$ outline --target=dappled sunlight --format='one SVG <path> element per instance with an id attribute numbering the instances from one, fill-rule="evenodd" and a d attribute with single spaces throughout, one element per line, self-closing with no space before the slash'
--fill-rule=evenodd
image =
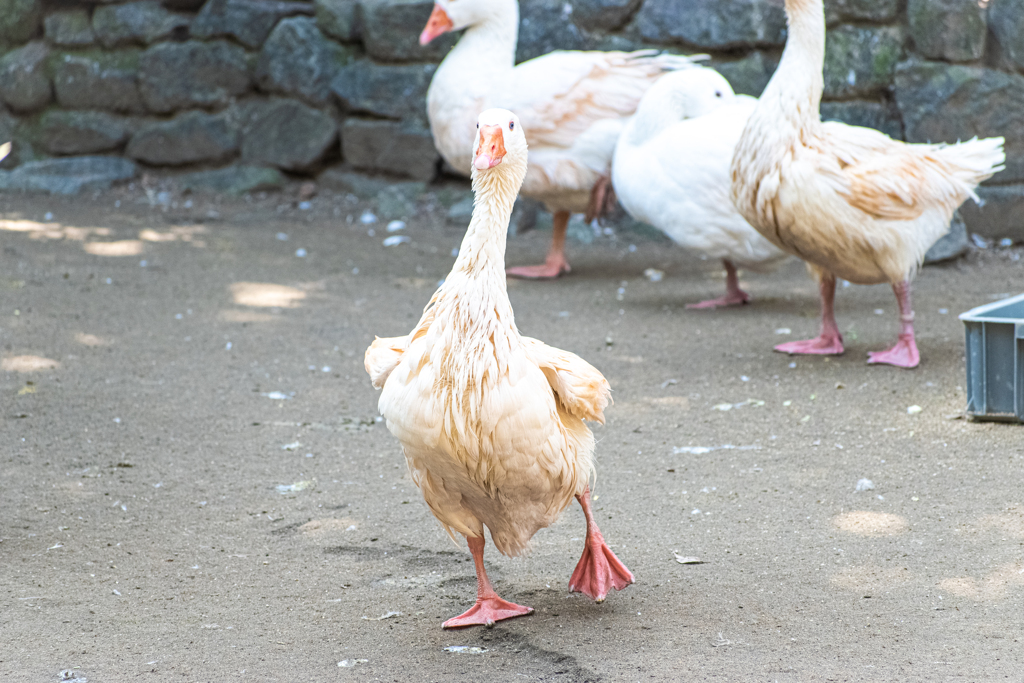
<path id="1" fill-rule="evenodd" d="M 15 372 L 26 373 L 38 371 L 56 369 L 60 367 L 60 363 L 55 360 L 43 357 L 31 355 L 23 355 L 19 356 L 9 357 L 0 360 L 0 370 L 11 372 Z"/>
<path id="2" fill-rule="evenodd" d="M 294 287 L 269 283 L 237 282 L 229 286 L 235 304 L 244 306 L 270 308 L 291 308 L 298 307 L 301 301 L 306 298 L 306 293 Z"/>
<path id="3" fill-rule="evenodd" d="M 59 223 L 44 223 L 28 220 L 6 220 L 0 220 L 0 230 L 4 231 L 26 233 L 31 239 L 52 240 L 61 240 L 66 239 L 76 241 L 84 241 L 92 236 L 106 237 L 112 234 L 110 228 L 100 227 L 85 227 L 65 226 Z"/>
<path id="4" fill-rule="evenodd" d="M 898 515 L 888 513 L 865 511 L 851 511 L 839 515 L 833 518 L 833 524 L 840 530 L 863 536 L 889 536 L 903 533 L 909 529 L 909 525 L 905 518 Z"/>
<path id="5" fill-rule="evenodd" d="M 79 332 L 74 335 L 75 341 L 83 345 L 91 347 L 100 347 L 112 345 L 112 341 L 95 335 Z"/>
<path id="6" fill-rule="evenodd" d="M 331 518 L 315 519 L 300 526 L 298 530 L 303 538 L 318 545 L 335 545 L 341 542 L 345 533 L 356 530 L 357 526 L 356 520 L 348 517 L 342 518 Z"/>
<path id="7" fill-rule="evenodd" d="M 877 566 L 865 565 L 864 566 L 843 568 L 830 578 L 831 583 L 837 587 L 848 590 L 870 594 L 880 593 L 889 588 L 909 582 L 913 577 L 908 569 L 899 567 L 891 568 Z"/>
<path id="8" fill-rule="evenodd" d="M 280 318 L 271 314 L 258 312 L 249 310 L 225 309 L 220 312 L 219 316 L 222 321 L 236 323 L 270 322 Z"/>
<path id="9" fill-rule="evenodd" d="M 201 226 L 174 226 L 169 231 L 163 232 L 152 229 L 144 229 L 139 232 L 139 239 L 148 242 L 160 243 L 165 242 L 181 242 L 188 243 L 198 248 L 206 247 L 205 241 L 195 237 L 207 233 L 206 227 Z"/>
<path id="10" fill-rule="evenodd" d="M 939 584 L 940 589 L 959 597 L 982 601 L 991 601 L 1003 598 L 1011 588 L 1017 588 L 1024 587 L 1024 565 L 1017 563 L 1008 563 L 1000 566 L 980 580 L 974 577 L 954 577 L 942 580 Z"/>
<path id="11" fill-rule="evenodd" d="M 144 242 L 137 240 L 121 240 L 110 242 L 89 242 L 83 245 L 84 250 L 88 253 L 94 255 L 111 257 L 134 256 L 140 255 L 143 251 L 144 247 Z"/>
<path id="12" fill-rule="evenodd" d="M 982 527 L 997 530 L 1006 535 L 1019 539 L 1024 539 L 1024 511 L 1018 511 L 1014 513 L 1003 513 L 987 515 L 980 518 L 978 524 Z"/>

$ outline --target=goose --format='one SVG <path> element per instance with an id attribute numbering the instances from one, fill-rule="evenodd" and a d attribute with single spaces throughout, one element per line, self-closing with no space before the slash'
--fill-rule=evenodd
<path id="1" fill-rule="evenodd" d="M 825 24 L 822 0 L 784 0 L 789 30 L 781 62 L 755 107 L 738 142 L 731 164 L 732 197 L 740 213 L 764 236 L 780 248 L 805 260 L 818 281 L 823 314 L 819 337 L 775 346 L 775 350 L 790 354 L 842 354 L 845 347 L 833 314 L 836 277 L 858 284 L 890 283 L 897 299 L 900 321 L 898 342 L 888 350 L 870 353 L 868 362 L 913 368 L 921 361 L 914 334 L 910 284 L 928 248 L 946 233 L 953 213 L 968 197 L 978 200 L 973 188 L 1003 168 L 1003 137 L 975 139 L 954 144 L 906 144 L 872 129 L 821 121 L 819 108 L 823 87 Z"/>
<path id="2" fill-rule="evenodd" d="M 483 563 L 486 525 L 496 548 L 506 555 L 522 555 L 536 531 L 553 523 L 575 496 L 583 509 L 587 525 L 584 552 L 570 580 L 569 590 L 581 592 L 601 602 L 611 588 L 621 590 L 634 581 L 632 574 L 607 547 L 592 514 L 589 483 L 594 473 L 594 438 L 584 420 L 603 422 L 611 388 L 599 371 L 579 357 L 519 334 L 507 294 L 504 264 L 507 228 L 516 196 L 527 170 L 527 141 L 518 117 L 508 110 L 490 109 L 479 115 L 475 139 L 472 178 L 475 200 L 473 215 L 452 270 L 430 300 L 413 331 L 401 337 L 377 338 L 365 352 L 365 367 L 374 386 L 382 389 L 378 407 L 391 433 L 401 442 L 410 472 L 431 511 L 454 540 L 456 532 L 466 537 L 478 578 L 477 602 L 468 611 L 443 623 L 444 629 L 486 624 L 531 613 L 533 609 L 501 599 L 493 589 Z"/>
<path id="3" fill-rule="evenodd" d="M 518 0 L 437 0 L 419 40 L 423 46 L 445 32 L 467 29 L 434 73 L 427 95 L 428 118 L 435 145 L 446 162 L 459 173 L 468 173 L 472 160 L 473 126 L 479 113 L 489 107 L 501 107 L 516 112 L 528 130 L 531 154 L 521 194 L 541 201 L 553 213 L 553 237 L 545 264 L 508 268 L 509 276 L 538 279 L 555 278 L 571 270 L 565 254 L 565 238 L 571 213 L 584 213 L 588 222 L 599 215 L 611 199 L 609 175 L 615 144 L 626 118 L 631 115 L 644 92 L 664 71 L 694 66 L 694 60 L 704 56 L 685 57 L 648 50 L 634 52 L 558 51 L 515 65 L 519 20 Z"/>
<path id="4" fill-rule="evenodd" d="M 770 271 L 790 256 L 763 237 L 738 213 L 730 197 L 729 167 L 735 146 L 757 99 L 735 94 L 728 81 L 713 69 L 700 68 L 666 73 L 648 90 L 618 140 L 613 158 L 612 180 L 618 200 L 632 217 L 660 229 L 678 245 L 721 260 L 726 272 L 726 295 L 686 306 L 701 309 L 747 304 L 751 298 L 739 286 L 736 266 L 757 271 Z"/>

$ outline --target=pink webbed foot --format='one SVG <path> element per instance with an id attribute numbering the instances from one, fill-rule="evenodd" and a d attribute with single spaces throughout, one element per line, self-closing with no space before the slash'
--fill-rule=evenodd
<path id="1" fill-rule="evenodd" d="M 587 539 L 583 553 L 569 582 L 569 592 L 580 592 L 599 602 L 603 601 L 611 588 L 621 590 L 634 582 L 634 576 L 606 545 L 600 533 L 595 533 Z"/>
<path id="2" fill-rule="evenodd" d="M 845 352 L 841 336 L 835 335 L 823 335 L 814 339 L 789 342 L 775 346 L 773 350 L 793 355 L 794 354 L 839 355 Z"/>
<path id="3" fill-rule="evenodd" d="M 686 305 L 686 309 L 713 309 L 719 307 L 735 306 L 748 304 L 751 298 L 747 293 L 741 290 L 734 293 L 729 293 L 721 297 L 700 302 Z"/>
<path id="4" fill-rule="evenodd" d="M 919 354 L 913 334 L 901 334 L 896 345 L 889 350 L 877 352 L 869 352 L 868 364 L 886 364 L 906 368 L 918 367 L 920 360 Z"/>
<path id="5" fill-rule="evenodd" d="M 461 628 L 477 625 L 492 626 L 495 622 L 520 616 L 530 615 L 534 612 L 533 608 L 512 603 L 495 596 L 487 598 L 478 598 L 474 606 L 461 615 L 448 620 L 443 623 L 442 627 L 446 629 Z"/>
<path id="6" fill-rule="evenodd" d="M 532 266 L 522 266 L 509 268 L 505 271 L 508 276 L 524 279 L 555 279 L 566 273 L 571 271 L 569 264 L 565 258 L 560 254 L 555 257 L 549 257 L 544 264 Z"/>

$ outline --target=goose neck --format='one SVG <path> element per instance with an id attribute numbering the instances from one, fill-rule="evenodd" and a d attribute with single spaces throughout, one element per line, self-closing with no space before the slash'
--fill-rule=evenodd
<path id="1" fill-rule="evenodd" d="M 779 105 L 788 116 L 801 118 L 817 117 L 823 89 L 823 71 L 825 46 L 825 20 L 822 0 L 785 0 L 788 29 L 787 42 L 779 65 L 760 100 Z"/>
<path id="2" fill-rule="evenodd" d="M 508 70 L 514 66 L 518 34 L 518 6 L 513 3 L 505 8 L 495 6 L 495 12 L 485 20 L 469 27 L 443 61 L 438 71 L 452 69 L 461 73 L 470 73 Z"/>
<path id="3" fill-rule="evenodd" d="M 475 198 L 472 218 L 461 246 L 452 273 L 463 273 L 469 276 L 482 275 L 499 283 L 503 291 L 505 287 L 504 267 L 507 231 L 518 190 L 515 180 L 500 172 L 475 173 L 473 179 Z"/>

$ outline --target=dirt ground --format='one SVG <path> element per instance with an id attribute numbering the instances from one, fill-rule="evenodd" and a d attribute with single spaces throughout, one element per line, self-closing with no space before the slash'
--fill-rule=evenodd
<path id="1" fill-rule="evenodd" d="M 409 243 L 384 248 L 385 224 L 360 225 L 363 206 L 345 196 L 317 196 L 305 212 L 286 196 L 151 205 L 142 192 L 125 189 L 80 200 L 5 197 L 0 200 L 0 426 L 0 678 L 4 681 L 456 681 L 992 681 L 1024 678 L 1024 492 L 1024 429 L 958 419 L 965 404 L 962 311 L 1021 290 L 1020 250 L 990 250 L 920 272 L 914 294 L 922 365 L 914 371 L 865 365 L 866 351 L 888 347 L 896 337 L 895 301 L 886 286 L 841 288 L 836 305 L 849 350 L 840 358 L 791 358 L 771 352 L 772 344 L 817 333 L 816 288 L 796 261 L 772 275 L 744 275 L 755 302 L 739 310 L 687 311 L 683 305 L 721 292 L 719 268 L 659 242 L 624 235 L 570 248 L 574 272 L 557 283 L 512 282 L 509 290 L 521 332 L 582 355 L 608 376 L 616 398 L 598 442 L 597 516 L 606 537 L 638 582 L 599 605 L 566 589 L 582 547 L 584 518 L 575 504 L 554 527 L 538 532 L 531 556 L 509 560 L 488 546 L 487 567 L 502 597 L 535 607 L 535 615 L 481 628 L 446 633 L 439 624 L 470 606 L 476 584 L 468 552 L 450 543 L 408 477 L 398 445 L 377 417 L 376 394 L 362 368 L 362 353 L 373 337 L 406 333 L 451 263 L 462 232 L 426 208 L 408 222 Z M 509 241 L 509 263 L 531 263 L 543 255 L 549 235 L 538 231 Z M 648 267 L 665 271 L 660 282 L 643 277 Z M 862 478 L 876 488 L 856 492 Z"/>

